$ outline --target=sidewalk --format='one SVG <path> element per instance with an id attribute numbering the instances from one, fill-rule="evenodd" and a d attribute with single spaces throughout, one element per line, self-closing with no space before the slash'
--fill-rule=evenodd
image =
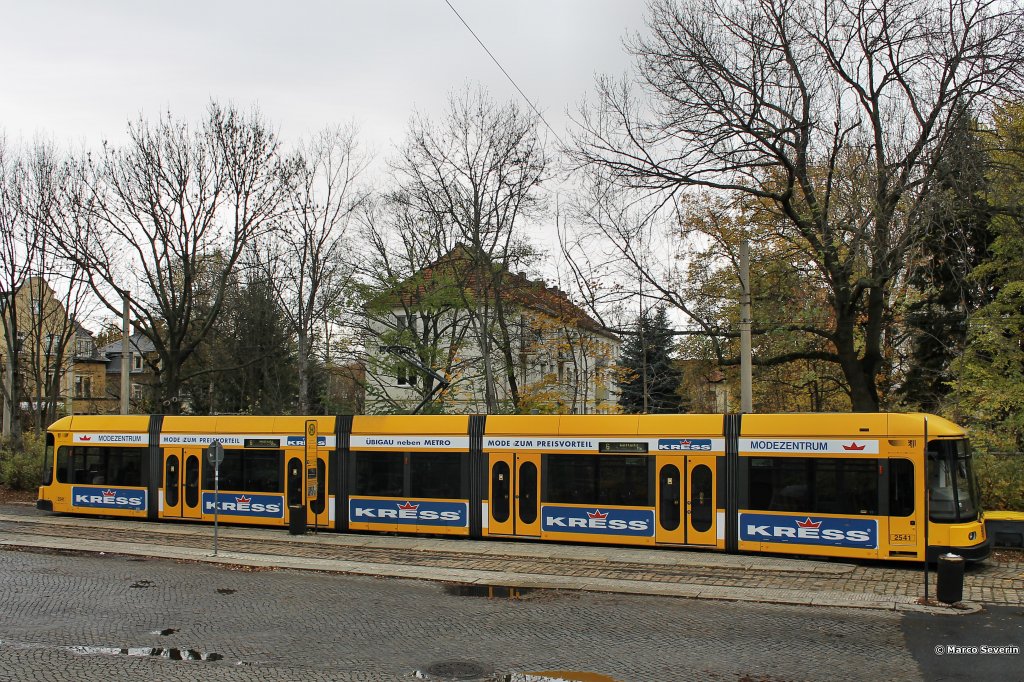
<path id="1" fill-rule="evenodd" d="M 917 603 L 922 588 L 919 568 L 866 566 L 833 562 L 680 550 L 644 549 L 497 541 L 475 541 L 375 535 L 350 535 L 325 532 L 292 537 L 286 530 L 225 526 L 218 528 L 218 552 L 213 556 L 213 526 L 205 524 L 154 523 L 53 515 L 11 505 L 0 507 L 0 546 L 117 554 L 264 568 L 278 568 L 413 579 L 505 588 L 577 590 L 734 601 L 957 614 L 979 611 L 980 605 L 966 601 L 957 608 L 922 606 Z M 1005 581 L 1003 575 L 1013 576 L 1014 566 L 997 567 L 988 580 Z M 1007 599 L 1021 604 L 1020 580 Z M 965 598 L 973 596 L 965 586 Z"/>

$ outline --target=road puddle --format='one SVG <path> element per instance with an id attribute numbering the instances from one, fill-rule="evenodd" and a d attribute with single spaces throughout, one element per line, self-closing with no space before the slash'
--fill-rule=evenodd
<path id="1" fill-rule="evenodd" d="M 165 628 L 167 629 L 153 631 L 149 634 L 164 636 L 172 635 L 178 631 L 176 628 Z"/>
<path id="2" fill-rule="evenodd" d="M 557 671 L 527 672 L 512 673 L 502 678 L 500 682 L 619 682 L 614 677 L 598 673 L 579 671 L 555 670 Z"/>
<path id="3" fill-rule="evenodd" d="M 116 655 L 134 657 L 150 657 L 181 661 L 218 661 L 224 658 L 221 654 L 204 652 L 193 649 L 182 649 L 174 647 L 123 647 L 67 646 L 65 650 L 78 655 Z"/>
<path id="4" fill-rule="evenodd" d="M 444 587 L 445 593 L 454 596 L 484 597 L 490 599 L 518 599 L 534 590 L 529 588 L 523 588 L 504 586 L 469 584 L 449 584 Z"/>
<path id="5" fill-rule="evenodd" d="M 494 675 L 487 675 L 485 667 L 475 662 L 462 660 L 454 660 L 433 663 L 420 670 L 415 671 L 414 678 L 439 681 L 446 680 L 480 680 L 485 679 L 489 682 L 620 682 L 613 677 L 598 673 L 583 671 L 559 670 L 532 672 L 517 672 Z"/>

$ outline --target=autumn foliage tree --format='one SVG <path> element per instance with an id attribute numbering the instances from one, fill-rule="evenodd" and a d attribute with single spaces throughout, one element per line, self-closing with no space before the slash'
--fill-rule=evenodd
<path id="1" fill-rule="evenodd" d="M 885 366 L 885 341 L 893 320 L 893 290 L 923 234 L 916 218 L 936 184 L 938 162 L 948 151 L 963 112 L 1021 92 L 1024 69 L 1024 17 L 1020 3 L 989 0 L 894 0 L 883 3 L 820 0 L 655 0 L 650 6 L 647 32 L 628 42 L 638 67 L 634 82 L 599 79 L 595 104 L 581 110 L 574 154 L 578 165 L 598 168 L 608 179 L 633 192 L 659 195 L 672 208 L 678 196 L 695 189 L 743 195 L 778 215 L 778 239 L 789 243 L 827 297 L 828 323 L 808 325 L 804 332 L 828 341 L 828 360 L 840 367 L 855 411 L 880 409 L 879 378 Z M 650 286 L 665 287 L 652 276 Z"/>

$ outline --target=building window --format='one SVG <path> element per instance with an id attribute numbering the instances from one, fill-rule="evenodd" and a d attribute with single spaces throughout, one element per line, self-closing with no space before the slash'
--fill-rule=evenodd
<path id="1" fill-rule="evenodd" d="M 133 383 L 131 385 L 131 399 L 134 400 L 139 401 L 143 399 L 143 384 Z"/>
<path id="2" fill-rule="evenodd" d="M 404 385 L 415 386 L 417 382 L 417 377 L 413 369 L 403 364 L 402 366 L 398 368 L 396 377 L 398 385 Z"/>
<path id="3" fill-rule="evenodd" d="M 92 348 L 91 339 L 85 338 L 76 338 L 76 355 L 80 357 L 88 357 L 92 355 Z"/>
<path id="4" fill-rule="evenodd" d="M 78 398 L 87 399 L 91 398 L 91 377 L 87 375 L 75 375 L 75 397 Z"/>
<path id="5" fill-rule="evenodd" d="M 131 353 L 131 359 L 133 371 L 141 371 L 143 368 L 143 358 L 142 354 L 138 353 Z"/>

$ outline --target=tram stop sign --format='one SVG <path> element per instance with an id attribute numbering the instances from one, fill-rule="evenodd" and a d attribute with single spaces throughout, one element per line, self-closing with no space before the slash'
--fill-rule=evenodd
<path id="1" fill-rule="evenodd" d="M 207 457 L 210 464 L 219 468 L 219 466 L 222 462 L 224 458 L 224 451 L 223 446 L 219 440 L 212 440 L 208 447 Z"/>

